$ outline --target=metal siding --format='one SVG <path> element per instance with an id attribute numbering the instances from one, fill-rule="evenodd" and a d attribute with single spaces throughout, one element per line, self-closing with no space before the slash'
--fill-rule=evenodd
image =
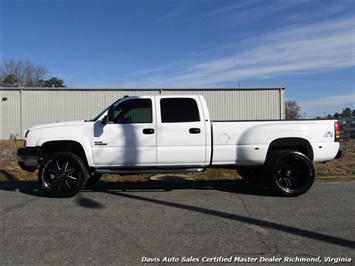
<path id="1" fill-rule="evenodd" d="M 204 96 L 208 105 L 213 120 L 254 120 L 277 119 L 283 118 L 280 114 L 280 90 L 240 90 L 236 91 L 228 90 L 224 91 L 208 90 L 203 91 L 191 91 L 185 94 L 200 94 Z M 178 92 L 178 94 L 184 94 L 184 92 Z"/>
<path id="2" fill-rule="evenodd" d="M 256 120 L 279 119 L 283 119 L 284 117 L 280 111 L 280 100 L 282 88 L 278 89 L 254 89 L 216 90 L 208 89 L 204 90 L 196 89 L 189 89 L 188 91 L 182 90 L 163 90 L 162 95 L 166 95 L 170 94 L 175 95 L 190 95 L 199 94 L 204 96 L 209 107 L 210 113 L 212 120 Z"/>
<path id="3" fill-rule="evenodd" d="M 19 91 L 14 92 L 12 91 L 2 91 L 2 96 L 1 98 L 5 97 L 8 99 L 5 101 L 1 101 L 1 106 L 2 104 L 1 111 L 2 115 L 1 126 L 1 139 L 9 139 L 11 134 L 19 138 L 21 137 L 20 131 L 21 133 L 20 123 L 21 119 L 20 114 L 20 95 Z"/>
<path id="4" fill-rule="evenodd" d="M 75 120 L 91 119 L 116 100 L 127 95 L 133 96 L 160 95 L 203 95 L 209 107 L 211 118 L 213 120 L 254 120 L 277 119 L 284 119 L 284 106 L 285 94 L 283 88 L 231 89 L 121 89 L 52 89 L 30 88 L 18 89 L 0 88 L 1 94 L 1 98 L 6 97 L 8 101 L 1 101 L 0 114 L 1 127 L 0 134 L 0 139 L 8 139 L 11 133 L 19 138 L 23 138 L 26 130 L 32 126 L 47 123 Z"/>

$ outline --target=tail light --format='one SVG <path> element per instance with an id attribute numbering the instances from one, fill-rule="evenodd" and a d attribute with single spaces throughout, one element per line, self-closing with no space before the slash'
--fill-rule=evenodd
<path id="1" fill-rule="evenodd" d="M 340 130 L 340 126 L 338 122 L 335 122 L 335 142 L 339 142 L 340 140 L 340 133 L 341 135 Z"/>

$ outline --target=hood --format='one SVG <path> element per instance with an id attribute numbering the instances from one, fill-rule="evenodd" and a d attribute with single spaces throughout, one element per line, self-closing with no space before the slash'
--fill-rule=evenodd
<path id="1" fill-rule="evenodd" d="M 75 121 L 61 122 L 45 124 L 40 125 L 36 126 L 30 128 L 30 132 L 31 131 L 39 129 L 50 128 L 57 127 L 74 126 L 81 125 L 85 123 L 84 119 L 79 121 Z"/>

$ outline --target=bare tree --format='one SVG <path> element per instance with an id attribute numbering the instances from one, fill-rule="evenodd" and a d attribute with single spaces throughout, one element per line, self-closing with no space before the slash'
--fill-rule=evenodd
<path id="1" fill-rule="evenodd" d="M 301 117 L 300 113 L 299 115 L 300 107 L 296 101 L 288 100 L 285 103 L 285 107 L 286 119 L 289 120 L 296 119 L 300 119 Z"/>
<path id="2" fill-rule="evenodd" d="M 16 61 L 12 59 L 8 61 L 6 61 L 1 65 L 1 69 L 0 76 L 1 86 L 12 87 L 36 87 L 40 85 L 40 80 L 43 80 L 48 71 L 46 68 L 40 65 L 35 65 L 29 61 L 24 62 L 23 60 Z"/>

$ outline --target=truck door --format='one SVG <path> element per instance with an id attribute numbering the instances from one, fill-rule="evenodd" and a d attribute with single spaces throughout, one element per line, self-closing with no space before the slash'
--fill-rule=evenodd
<path id="1" fill-rule="evenodd" d="M 209 159 L 206 154 L 206 122 L 203 113 L 200 112 L 201 108 L 201 104 L 198 97 L 168 97 L 156 96 L 156 105 L 157 111 L 160 115 L 157 121 L 157 164 L 163 166 L 203 166 L 208 164 Z"/>
<path id="2" fill-rule="evenodd" d="M 93 151 L 94 161 L 97 166 L 123 166 L 128 167 L 151 165 L 156 165 L 156 132 L 155 111 L 152 103 L 152 99 L 148 97 L 131 97 L 118 102 L 113 111 L 113 121 L 109 121 L 104 125 L 101 121 L 97 121 L 94 126 L 93 139 Z"/>

